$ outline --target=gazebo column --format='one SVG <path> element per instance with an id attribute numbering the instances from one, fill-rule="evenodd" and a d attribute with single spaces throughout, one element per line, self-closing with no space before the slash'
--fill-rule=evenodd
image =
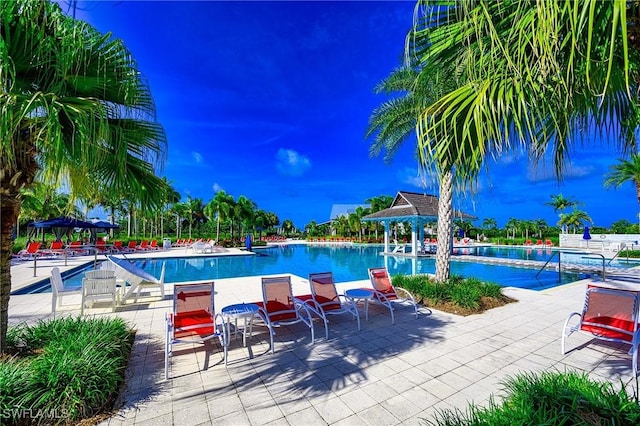
<path id="1" fill-rule="evenodd" d="M 383 221 L 384 227 L 384 250 L 382 250 L 386 253 L 390 253 L 389 243 L 390 225 L 390 221 Z"/>
<path id="2" fill-rule="evenodd" d="M 417 256 L 417 229 L 417 218 L 412 221 L 412 249 L 412 256 Z"/>
<path id="3" fill-rule="evenodd" d="M 420 220 L 418 220 L 418 228 L 419 226 L 418 232 L 420 245 L 418 246 L 422 248 L 422 245 L 424 241 L 424 223 Z"/>

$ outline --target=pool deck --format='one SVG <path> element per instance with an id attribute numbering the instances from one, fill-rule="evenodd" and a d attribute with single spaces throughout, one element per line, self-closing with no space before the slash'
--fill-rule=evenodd
<path id="1" fill-rule="evenodd" d="M 118 307 L 115 314 L 98 304 L 84 313 L 100 316 L 118 315 L 128 321 L 137 331 L 118 411 L 103 425 L 327 425 L 416 425 L 443 409 L 466 409 L 469 402 L 486 405 L 491 395 L 500 398 L 503 380 L 520 372 L 581 370 L 597 381 L 606 380 L 635 392 L 630 355 L 617 345 L 590 342 L 590 337 L 575 333 L 568 340 L 568 347 L 574 349 L 566 355 L 560 354 L 560 339 L 563 323 L 569 313 L 581 309 L 584 301 L 585 282 L 579 282 L 540 292 L 506 287 L 503 293 L 519 301 L 481 314 L 464 317 L 434 310 L 429 316 L 425 309 L 417 320 L 409 308 L 397 308 L 393 326 L 388 311 L 374 304 L 370 306 L 368 323 L 361 314 L 362 330 L 358 332 L 355 321 L 347 316 L 330 317 L 328 340 L 324 335 L 324 329 L 316 320 L 315 329 L 316 341 L 312 345 L 308 329 L 298 324 L 278 329 L 275 339 L 275 354 L 269 352 L 269 337 L 265 327 L 255 326 L 251 342 L 253 358 L 239 340 L 231 340 L 228 366 L 224 365 L 217 342 L 208 352 L 201 345 L 177 347 L 170 363 L 171 380 L 163 380 L 165 315 L 170 310 L 172 285 L 163 301 L 155 295 Z M 260 276 L 251 277 L 216 280 L 216 309 L 236 303 L 261 300 Z M 51 318 L 51 293 L 10 296 L 9 323 Z M 13 282 L 18 286 L 33 281 L 33 265 L 24 262 L 12 267 Z M 67 296 L 57 315 L 79 315 L 79 295 L 77 300 Z M 51 267 L 64 265 L 64 259 L 38 261 L 37 279 L 46 277 Z M 292 276 L 294 294 L 306 294 L 310 290 L 305 278 Z M 338 291 L 370 285 L 366 280 L 338 284 Z M 183 256 L 185 249 L 173 249 L 165 252 L 154 252 L 154 256 Z M 91 262 L 90 258 L 73 258 L 74 262 Z M 230 250 L 229 254 L 243 254 L 241 250 Z"/>

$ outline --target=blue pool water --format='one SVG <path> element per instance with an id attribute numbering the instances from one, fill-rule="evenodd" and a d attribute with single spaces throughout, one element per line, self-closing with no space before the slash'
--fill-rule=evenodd
<path id="1" fill-rule="evenodd" d="M 150 259 L 136 261 L 137 265 L 156 277 L 160 276 L 162 264 L 166 263 L 165 282 L 170 282 L 290 273 L 304 277 L 313 272 L 332 271 L 337 282 L 367 279 L 368 268 L 386 266 L 392 274 L 435 273 L 435 260 L 431 258 L 415 259 L 380 255 L 381 246 L 360 246 L 344 247 L 289 244 L 291 245 L 256 250 L 257 255 Z M 536 278 L 537 269 L 523 268 L 510 266 L 456 261 L 456 256 L 452 256 L 451 274 L 478 278 L 505 286 L 509 286 L 539 290 L 574 281 L 582 278 L 577 274 L 563 273 L 560 281 L 557 271 L 542 271 Z M 81 286 L 82 270 L 75 275 L 65 278 L 65 286 Z M 36 291 L 50 291 L 48 282 Z"/>

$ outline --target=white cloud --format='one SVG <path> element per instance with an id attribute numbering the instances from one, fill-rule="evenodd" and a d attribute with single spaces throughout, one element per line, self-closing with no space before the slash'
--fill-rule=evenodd
<path id="1" fill-rule="evenodd" d="M 282 175 L 296 176 L 300 176 L 306 172 L 311 166 L 310 160 L 306 157 L 293 150 L 280 148 L 276 155 L 276 168 Z"/>
<path id="2" fill-rule="evenodd" d="M 398 178 L 401 183 L 406 184 L 422 189 L 432 189 L 437 187 L 437 182 L 434 176 L 429 175 L 423 173 L 416 169 L 405 167 L 397 173 Z"/>
<path id="3" fill-rule="evenodd" d="M 192 154 L 192 157 L 195 163 L 199 164 L 203 162 L 203 156 L 199 153 L 194 151 L 190 154 Z"/>
<path id="4" fill-rule="evenodd" d="M 223 190 L 222 186 L 216 182 L 217 183 L 214 183 L 212 188 L 215 194 L 216 193 L 220 191 Z"/>

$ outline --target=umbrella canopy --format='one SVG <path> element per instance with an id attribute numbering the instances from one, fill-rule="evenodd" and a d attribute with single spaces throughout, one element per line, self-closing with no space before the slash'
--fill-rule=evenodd
<path id="1" fill-rule="evenodd" d="M 90 229 L 91 228 L 96 228 L 95 224 L 88 222 L 69 217 L 60 217 L 51 219 L 39 222 L 35 222 L 29 225 L 36 228 L 51 228 L 58 227 Z"/>
<path id="2" fill-rule="evenodd" d="M 93 226 L 94 224 L 96 228 L 107 229 L 112 229 L 119 228 L 119 225 L 110 223 L 111 222 L 103 221 L 96 221 L 98 222 L 93 222 Z"/>
<path id="3" fill-rule="evenodd" d="M 93 229 L 97 227 L 93 223 L 84 221 L 69 217 L 60 217 L 51 219 L 39 222 L 35 222 L 29 225 L 30 227 L 46 229 L 51 229 L 55 236 L 57 241 L 60 241 L 62 237 L 71 231 L 76 228 L 85 229 Z M 44 233 L 43 238 L 44 240 Z"/>
<path id="4" fill-rule="evenodd" d="M 585 226 L 583 237 L 584 240 L 590 240 L 592 238 L 590 234 L 589 227 L 587 226 Z"/>

